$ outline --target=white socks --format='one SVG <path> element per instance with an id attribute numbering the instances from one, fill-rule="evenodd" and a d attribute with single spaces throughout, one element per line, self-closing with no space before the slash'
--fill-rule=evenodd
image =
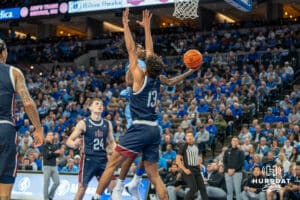
<path id="1" fill-rule="evenodd" d="M 101 197 L 102 196 L 98 194 L 94 194 L 93 199 L 94 200 L 99 200 Z"/>
<path id="2" fill-rule="evenodd" d="M 132 183 L 135 185 L 139 185 L 142 179 L 142 176 L 138 176 L 137 174 L 134 174 L 134 176 L 132 180 Z"/>
<path id="3" fill-rule="evenodd" d="M 124 180 L 117 179 L 117 183 L 116 184 L 115 189 L 119 190 L 123 188 L 124 186 Z"/>

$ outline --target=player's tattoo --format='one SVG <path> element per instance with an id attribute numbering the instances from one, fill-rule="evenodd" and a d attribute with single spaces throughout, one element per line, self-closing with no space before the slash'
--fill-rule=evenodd
<path id="1" fill-rule="evenodd" d="M 186 78 L 191 75 L 194 71 L 190 71 L 190 70 L 186 72 L 185 73 L 170 79 L 162 75 L 160 76 L 160 80 L 163 85 L 173 86 L 174 85 L 178 84 L 178 83 Z"/>
<path id="2" fill-rule="evenodd" d="M 26 111 L 32 123 L 36 129 L 38 129 L 42 128 L 40 121 L 39 114 L 35 103 L 32 99 L 27 88 L 25 83 L 25 79 L 22 73 L 18 71 L 17 70 L 15 74 L 16 76 L 16 88 L 15 88 L 17 93 L 20 97 L 22 101 Z"/>

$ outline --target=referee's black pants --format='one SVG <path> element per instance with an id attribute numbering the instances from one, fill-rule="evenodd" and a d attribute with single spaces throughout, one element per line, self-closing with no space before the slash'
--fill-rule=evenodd
<path id="1" fill-rule="evenodd" d="M 184 200 L 193 200 L 195 199 L 195 195 L 198 190 L 200 190 L 201 198 L 201 200 L 208 200 L 208 198 L 205 185 L 199 168 L 192 167 L 188 167 L 188 168 L 191 172 L 191 174 L 190 175 L 186 175 L 183 171 L 183 178 L 185 182 L 190 189 L 186 195 L 185 196 Z"/>

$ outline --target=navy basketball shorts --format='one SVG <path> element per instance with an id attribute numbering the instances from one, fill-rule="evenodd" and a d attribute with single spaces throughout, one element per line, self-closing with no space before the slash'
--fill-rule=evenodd
<path id="1" fill-rule="evenodd" d="M 91 156 L 83 154 L 82 153 L 81 157 L 79 174 L 79 178 L 78 179 L 79 183 L 83 185 L 84 186 L 88 186 L 88 184 L 91 180 L 94 176 L 95 177 L 99 180 L 105 169 L 107 161 L 107 157 L 101 158 L 95 156 Z"/>
<path id="2" fill-rule="evenodd" d="M 0 183 L 7 184 L 12 184 L 16 181 L 15 180 L 17 169 L 17 135 L 15 127 L 11 124 L 5 123 L 0 123 Z"/>
<path id="3" fill-rule="evenodd" d="M 133 159 L 137 157 L 139 153 L 142 153 L 142 160 L 153 162 L 158 162 L 159 158 L 159 145 L 161 140 L 160 131 L 159 127 L 156 125 L 154 126 L 142 124 L 133 124 L 127 131 L 125 134 L 120 137 L 120 141 L 115 150 L 120 153 L 124 156 L 126 157 L 133 158 Z"/>

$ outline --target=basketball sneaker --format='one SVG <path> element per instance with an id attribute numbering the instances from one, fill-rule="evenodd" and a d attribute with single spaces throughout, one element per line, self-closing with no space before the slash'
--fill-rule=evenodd
<path id="1" fill-rule="evenodd" d="M 127 193 L 128 192 L 131 195 L 133 200 L 141 200 L 140 194 L 139 191 L 139 186 L 141 182 L 141 177 L 134 179 L 129 183 L 125 185 L 125 189 Z"/>
<path id="2" fill-rule="evenodd" d="M 121 200 L 122 198 L 122 194 L 124 187 L 123 183 L 122 186 L 121 184 L 118 188 L 117 186 L 113 189 L 111 197 L 111 200 Z"/>

